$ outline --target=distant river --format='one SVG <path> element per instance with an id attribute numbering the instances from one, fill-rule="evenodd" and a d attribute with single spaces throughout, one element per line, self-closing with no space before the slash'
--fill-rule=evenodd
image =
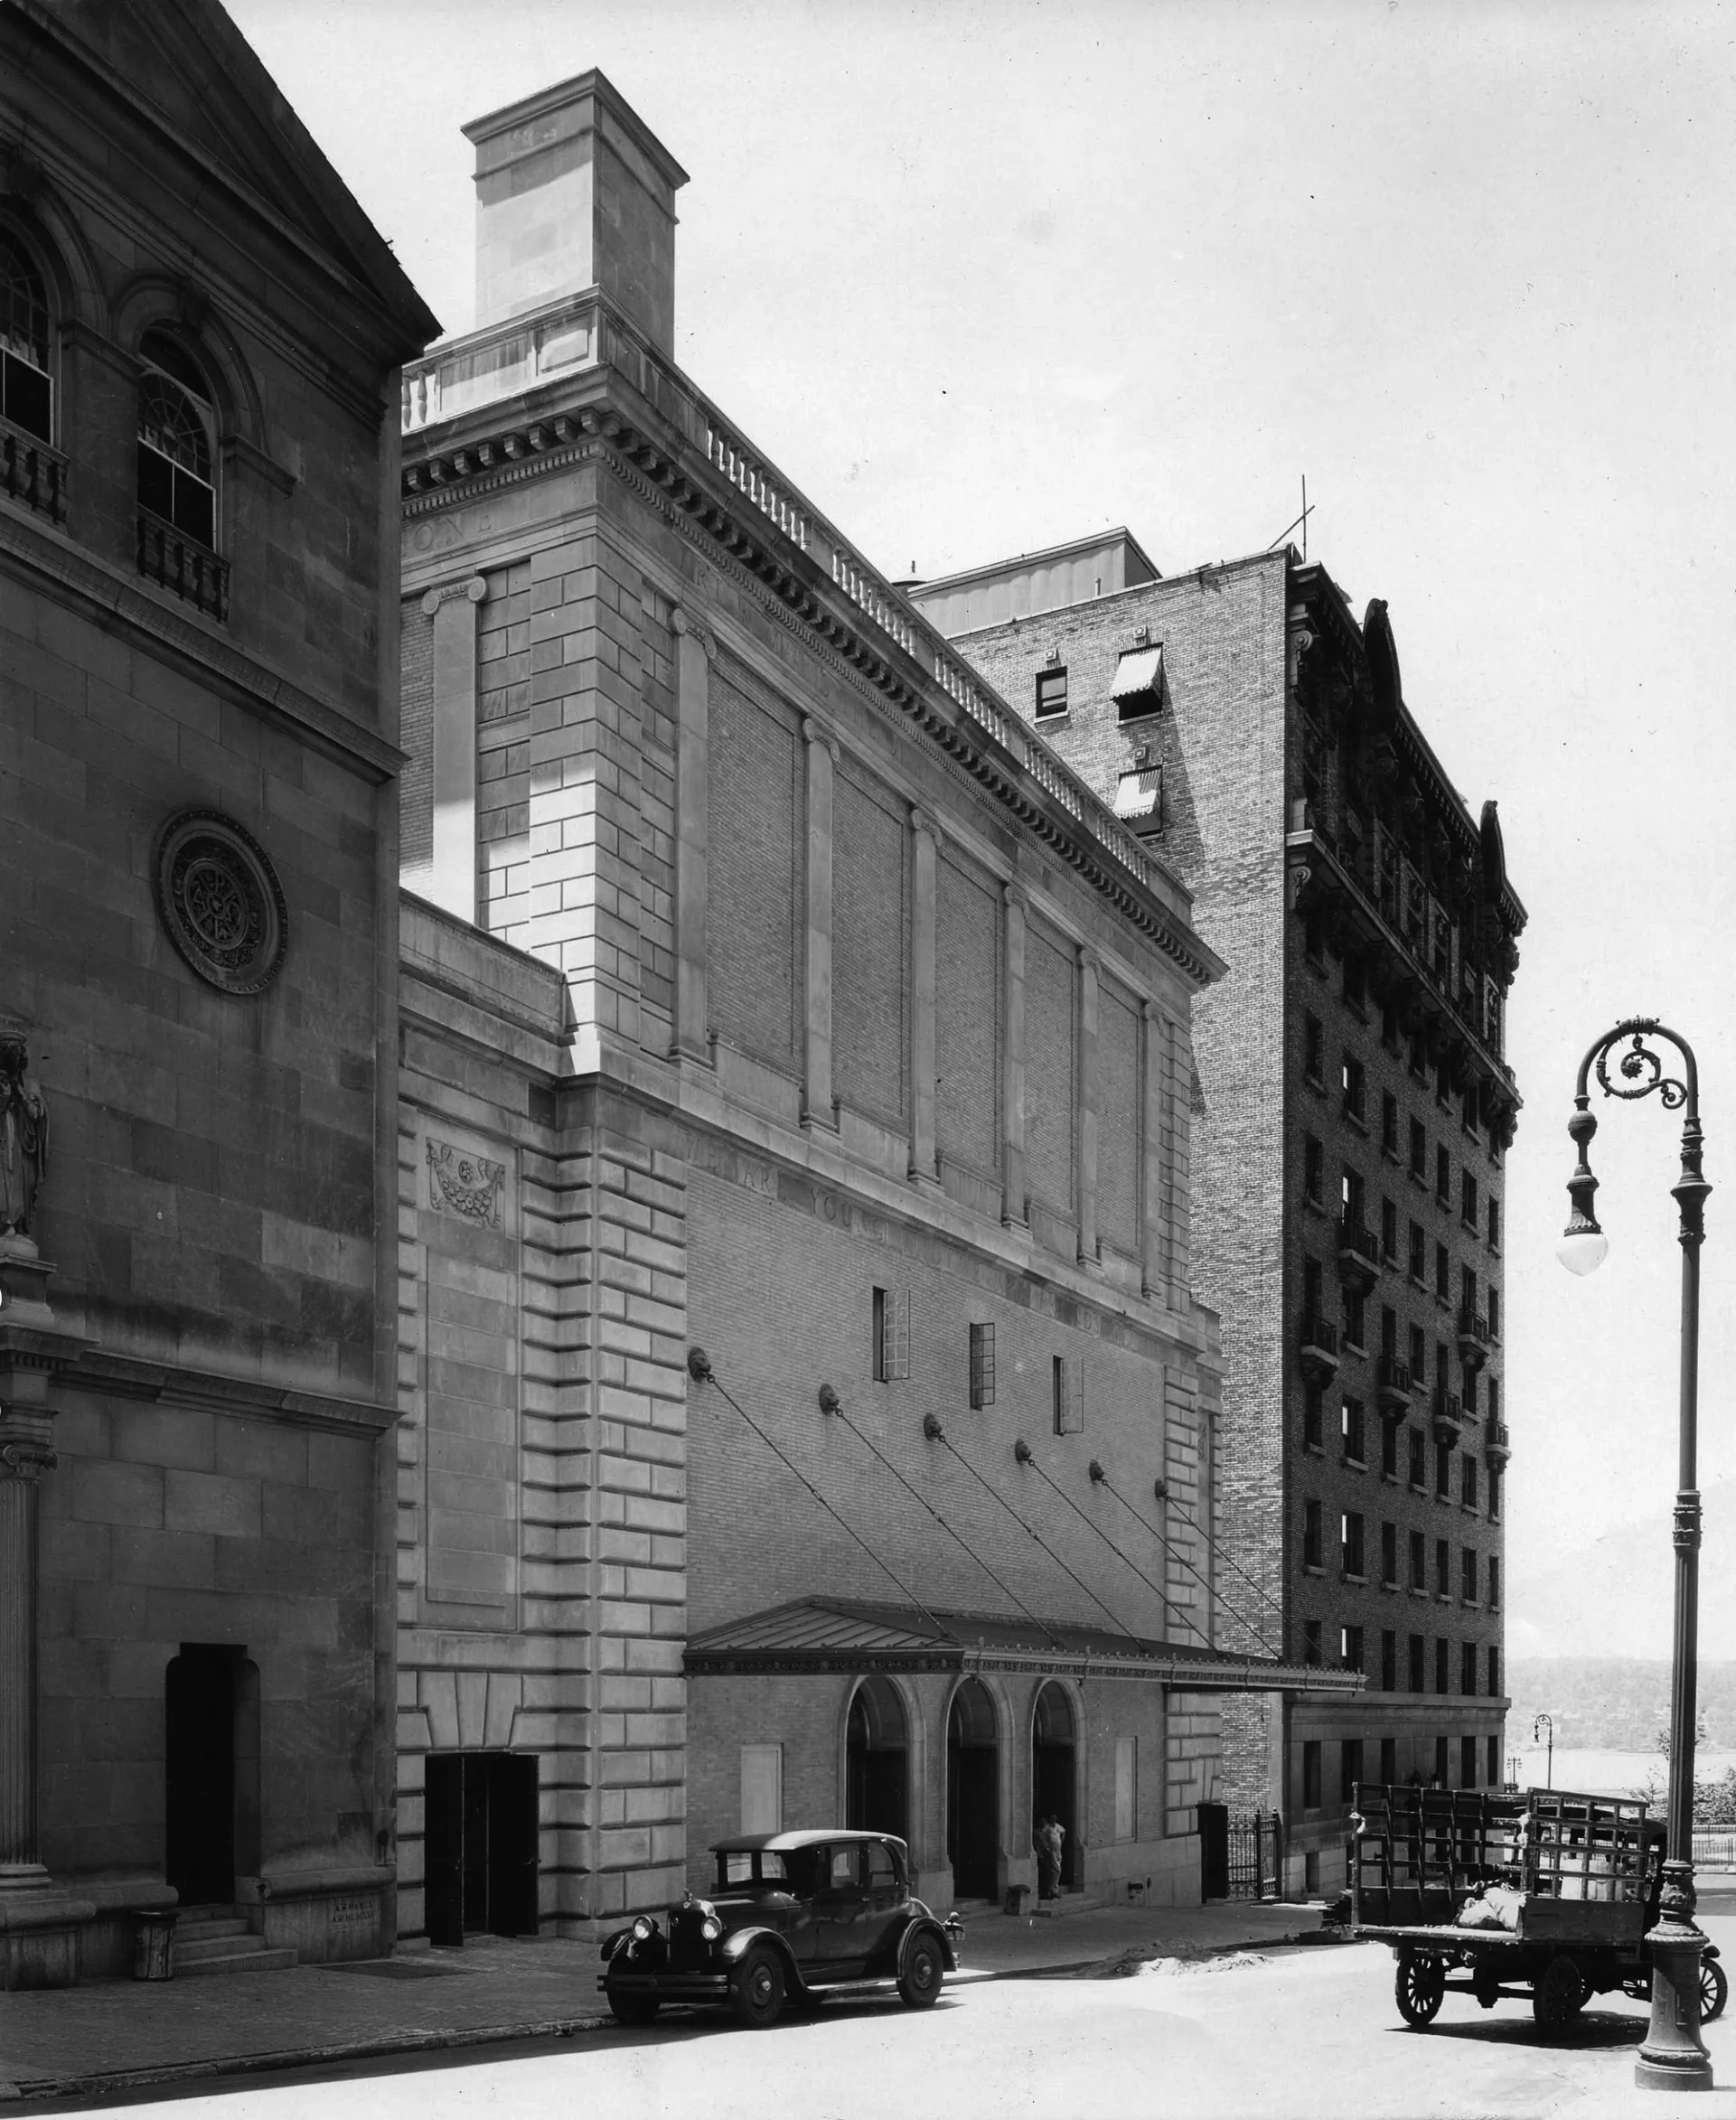
<path id="1" fill-rule="evenodd" d="M 1556 1746 L 1553 1755 L 1553 1786 L 1590 1794 L 1626 1796 L 1643 1787 L 1653 1773 L 1661 1786 L 1667 1778 L 1666 1762 L 1661 1753 Z M 1516 1779 L 1520 1787 L 1544 1786 L 1548 1770 L 1546 1748 L 1539 1746 L 1509 1753 L 1509 1761 L 1517 1758 Z M 1736 1764 L 1736 1751 L 1702 1747 L 1695 1753 L 1695 1780 L 1716 1781 Z"/>

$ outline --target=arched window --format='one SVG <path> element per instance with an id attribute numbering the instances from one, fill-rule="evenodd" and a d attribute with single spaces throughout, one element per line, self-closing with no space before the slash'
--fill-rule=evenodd
<path id="1" fill-rule="evenodd" d="M 216 545 L 215 445 L 217 420 L 209 386 L 195 362 L 175 341 L 161 331 L 145 332 L 138 347 L 142 367 L 139 397 L 137 458 L 137 494 L 139 504 L 185 537 L 213 551 Z"/>
<path id="2" fill-rule="evenodd" d="M 52 442 L 52 385 L 50 363 L 50 321 L 46 279 L 17 237 L 0 228 L 0 417 L 42 442 Z"/>

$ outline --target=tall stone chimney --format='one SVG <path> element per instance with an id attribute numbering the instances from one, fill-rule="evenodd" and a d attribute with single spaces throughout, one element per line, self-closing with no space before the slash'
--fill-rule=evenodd
<path id="1" fill-rule="evenodd" d="M 476 148 L 476 324 L 479 328 L 542 306 L 565 295 L 596 286 L 666 355 L 673 356 L 675 193 L 688 176 L 599 70 L 593 70 L 467 125 L 462 129 Z"/>

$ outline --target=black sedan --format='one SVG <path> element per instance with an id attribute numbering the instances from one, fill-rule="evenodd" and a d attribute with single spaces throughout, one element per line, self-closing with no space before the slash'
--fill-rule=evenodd
<path id="1" fill-rule="evenodd" d="M 632 2024 L 647 2022 L 667 2003 L 728 2005 L 747 2026 L 765 2027 L 775 2022 L 786 2001 L 896 1989 L 905 2005 L 920 2010 L 934 2003 L 946 1973 L 955 1971 L 963 1930 L 955 1914 L 942 1922 L 911 1893 L 906 1844 L 896 1837 L 834 1828 L 741 1836 L 716 1843 L 716 1889 L 709 1899 L 688 1894 L 663 1924 L 645 1914 L 605 1940 L 600 1985 L 616 2019 Z"/>

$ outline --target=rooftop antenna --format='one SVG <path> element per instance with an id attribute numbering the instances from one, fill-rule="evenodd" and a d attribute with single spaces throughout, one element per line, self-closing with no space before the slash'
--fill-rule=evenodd
<path id="1" fill-rule="evenodd" d="M 1306 477 L 1304 474 L 1301 480 L 1302 508 L 1300 514 L 1274 539 L 1266 549 L 1271 550 L 1300 527 L 1302 533 L 1302 557 L 1305 562 L 1308 555 L 1308 521 L 1312 511 L 1308 500 Z"/>

